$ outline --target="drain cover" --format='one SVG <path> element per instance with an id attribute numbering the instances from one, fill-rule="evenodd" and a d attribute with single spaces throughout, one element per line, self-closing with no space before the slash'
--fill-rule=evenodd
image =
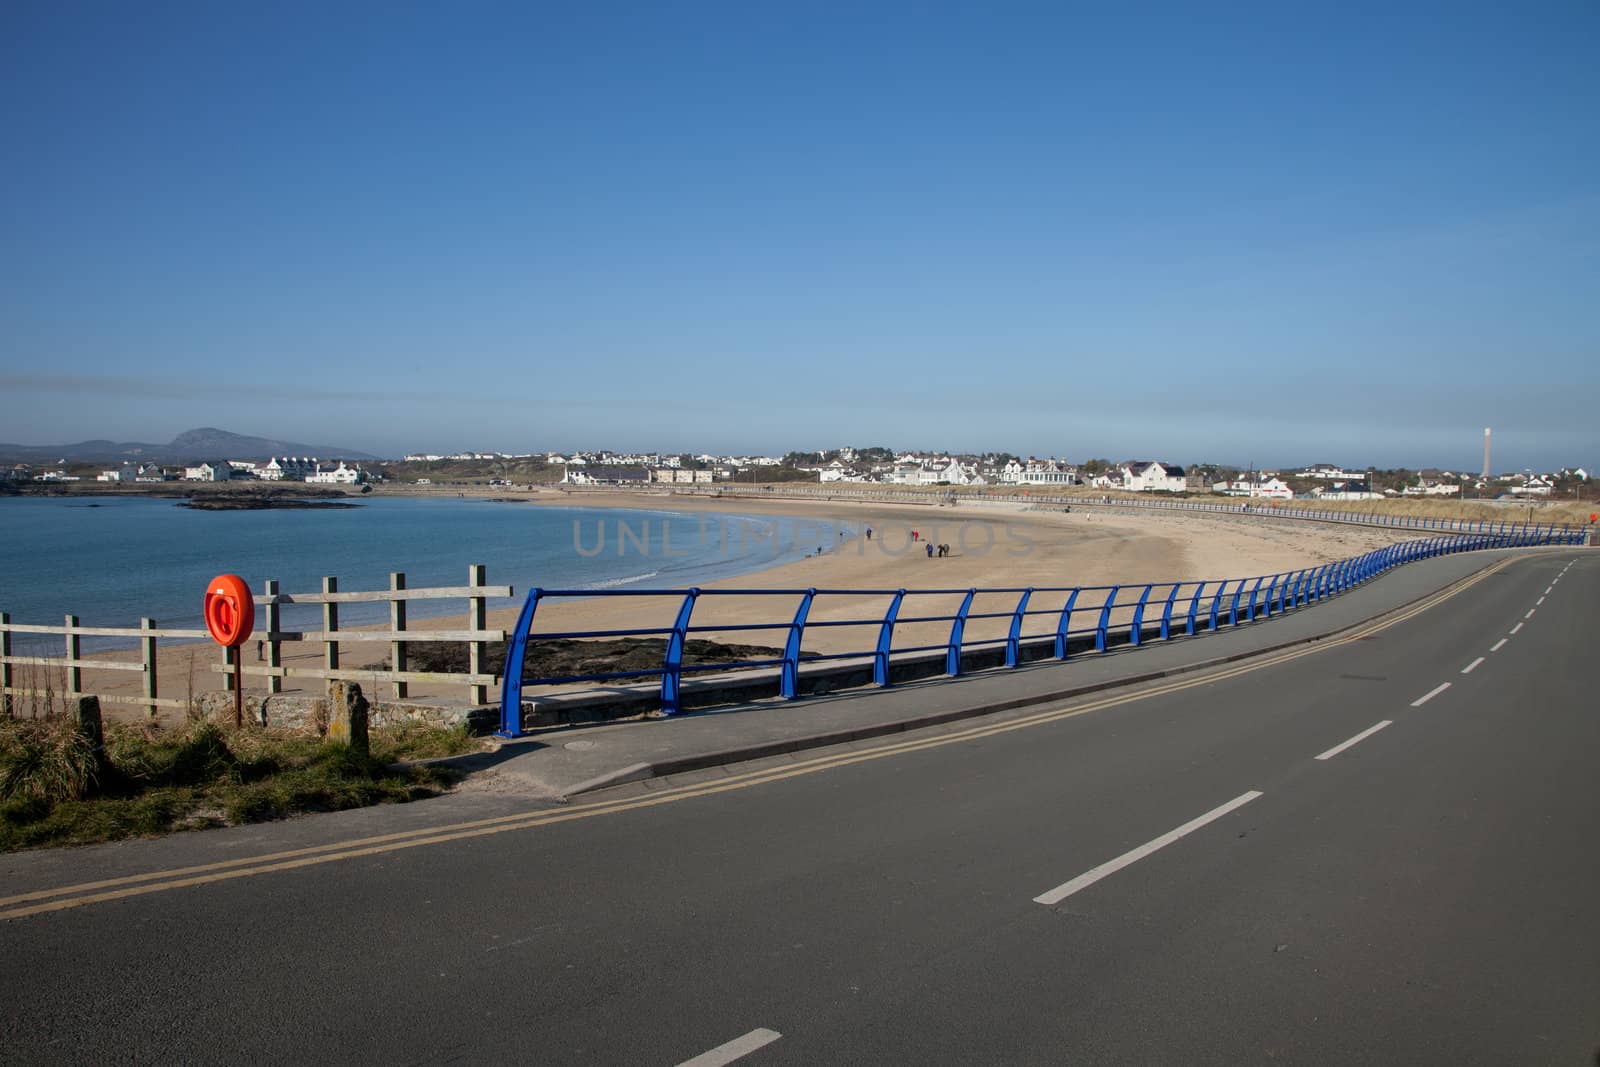
<path id="1" fill-rule="evenodd" d="M 569 750 L 587 750 L 594 747 L 595 742 L 588 740 L 576 740 L 566 743 L 563 747 Z"/>

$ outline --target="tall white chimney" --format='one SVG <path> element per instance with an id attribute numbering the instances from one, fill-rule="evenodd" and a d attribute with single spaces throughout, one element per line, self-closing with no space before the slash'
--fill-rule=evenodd
<path id="1" fill-rule="evenodd" d="M 1484 430 L 1483 455 L 1483 478 L 1487 480 L 1491 477 L 1491 428 L 1487 427 Z"/>

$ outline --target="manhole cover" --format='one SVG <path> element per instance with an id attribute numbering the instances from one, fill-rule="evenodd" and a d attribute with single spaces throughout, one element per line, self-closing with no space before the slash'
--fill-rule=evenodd
<path id="1" fill-rule="evenodd" d="M 566 743 L 563 747 L 569 750 L 587 750 L 594 747 L 595 742 L 588 740 L 577 740 Z"/>

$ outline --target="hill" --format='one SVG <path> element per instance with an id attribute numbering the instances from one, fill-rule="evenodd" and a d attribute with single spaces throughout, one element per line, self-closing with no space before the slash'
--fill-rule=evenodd
<path id="1" fill-rule="evenodd" d="M 10 463 L 95 462 L 141 462 L 172 463 L 227 459 L 264 459 L 276 455 L 313 456 L 328 460 L 374 461 L 379 457 L 345 447 L 310 444 L 238 434 L 210 427 L 184 431 L 167 444 L 110 441 L 101 439 L 59 445 L 27 445 L 0 443 L 0 460 Z"/>

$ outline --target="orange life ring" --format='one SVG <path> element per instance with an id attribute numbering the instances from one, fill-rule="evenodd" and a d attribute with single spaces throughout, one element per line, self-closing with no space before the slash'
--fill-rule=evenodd
<path id="1" fill-rule="evenodd" d="M 247 583 L 238 575 L 224 574 L 216 577 L 207 586 L 203 611 L 207 628 L 213 639 L 224 646 L 237 647 L 250 636 L 254 623 L 254 601 Z"/>

